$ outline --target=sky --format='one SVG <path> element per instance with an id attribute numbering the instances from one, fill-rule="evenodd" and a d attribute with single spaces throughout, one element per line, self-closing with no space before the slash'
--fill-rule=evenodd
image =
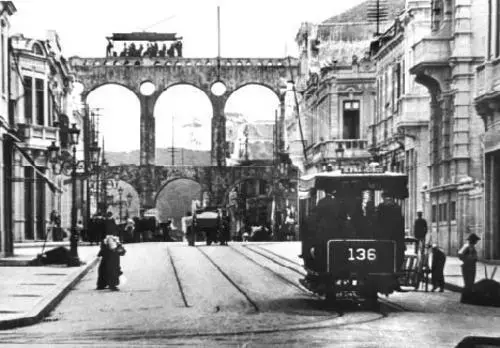
<path id="1" fill-rule="evenodd" d="M 26 36 L 43 39 L 47 30 L 56 30 L 60 37 L 64 56 L 105 57 L 106 36 L 120 32 L 150 31 L 176 33 L 183 37 L 183 57 L 217 57 L 217 5 L 220 9 L 221 44 L 221 57 L 270 57 L 297 56 L 297 48 L 294 40 L 301 23 L 306 21 L 317 23 L 357 5 L 363 0 L 342 1 L 338 0 L 310 0 L 306 1 L 284 0 L 183 0 L 176 1 L 160 0 L 132 1 L 128 0 L 21 0 L 13 2 L 18 10 L 11 19 L 11 33 L 22 33 Z M 210 148 L 210 129 L 205 126 L 210 124 L 211 108 L 207 98 L 203 93 L 193 87 L 179 86 L 172 90 L 168 90 L 160 97 L 155 112 L 157 136 L 157 147 L 171 146 L 172 122 L 174 118 L 174 133 L 179 135 L 175 145 L 201 149 Z M 104 86 L 89 95 L 89 105 L 102 108 L 103 119 L 101 130 L 106 139 L 106 151 L 130 151 L 139 148 L 139 103 L 135 96 L 123 88 L 115 86 Z M 268 90 L 259 86 L 249 86 L 237 91 L 228 101 L 225 112 L 239 112 L 251 119 L 273 119 L 278 99 Z M 204 127 L 185 127 L 175 119 L 181 119 L 193 124 L 198 120 Z M 117 122 L 121 131 L 116 133 Z M 190 141 L 194 137 L 198 142 Z"/>

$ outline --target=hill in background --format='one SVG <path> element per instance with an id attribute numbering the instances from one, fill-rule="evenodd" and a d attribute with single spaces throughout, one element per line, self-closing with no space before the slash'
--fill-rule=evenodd
<path id="1" fill-rule="evenodd" d="M 210 151 L 202 151 L 186 149 L 177 149 L 175 156 L 175 165 L 187 165 L 210 166 Z M 138 150 L 127 152 L 110 152 L 106 151 L 105 156 L 110 165 L 130 164 L 139 165 L 140 159 L 140 151 Z M 158 148 L 156 154 L 156 165 L 172 165 L 172 156 L 169 150 L 165 148 Z"/>

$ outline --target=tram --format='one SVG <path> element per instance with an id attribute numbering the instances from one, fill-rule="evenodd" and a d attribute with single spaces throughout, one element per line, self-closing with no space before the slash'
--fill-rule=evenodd
<path id="1" fill-rule="evenodd" d="M 373 306 L 377 305 L 378 293 L 388 295 L 398 289 L 404 252 L 404 219 L 400 208 L 403 199 L 407 197 L 407 176 L 401 173 L 389 172 L 378 166 L 371 166 L 361 170 L 331 170 L 301 177 L 299 183 L 299 204 L 300 234 L 302 246 L 301 254 L 306 272 L 305 278 L 300 280 L 301 284 L 311 291 L 325 297 L 328 302 L 344 298 L 352 298 L 364 300 Z M 383 216 L 383 210 L 380 205 L 384 201 L 392 208 L 392 216 Z"/>

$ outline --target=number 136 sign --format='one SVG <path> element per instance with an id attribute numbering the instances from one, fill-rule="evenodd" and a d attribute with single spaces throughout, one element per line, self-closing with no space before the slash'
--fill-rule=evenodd
<path id="1" fill-rule="evenodd" d="M 330 240 L 328 243 L 328 267 L 331 272 L 342 269 L 352 272 L 375 273 L 394 272 L 395 268 L 395 242 L 388 240 L 352 240 Z"/>

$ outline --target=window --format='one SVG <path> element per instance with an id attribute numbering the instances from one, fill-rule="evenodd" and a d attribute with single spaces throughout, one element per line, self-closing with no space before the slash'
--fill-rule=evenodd
<path id="1" fill-rule="evenodd" d="M 447 203 L 442 203 L 440 204 L 439 205 L 439 221 L 447 221 L 448 219 L 447 214 Z"/>
<path id="2" fill-rule="evenodd" d="M 351 100 L 353 101 L 345 101 L 343 111 L 343 139 L 360 139 L 360 110 L 359 112 L 360 105 L 360 101 Z"/>
<path id="3" fill-rule="evenodd" d="M 38 125 L 44 125 L 44 100 L 44 81 L 45 80 L 36 78 L 35 81 L 35 88 L 36 92 L 35 96 L 36 114 L 36 120 Z"/>
<path id="4" fill-rule="evenodd" d="M 33 53 L 37 55 L 44 56 L 43 51 L 39 44 L 34 44 L 33 47 Z"/>
<path id="5" fill-rule="evenodd" d="M 432 205 L 432 222 L 437 222 L 437 207 L 436 205 Z"/>
<path id="6" fill-rule="evenodd" d="M 27 76 L 23 78 L 24 92 L 24 99 L 25 117 L 25 121 L 28 125 L 32 123 L 33 116 L 32 101 L 32 78 L 28 76 Z"/>
<path id="7" fill-rule="evenodd" d="M 456 221 L 456 203 L 455 201 L 451 201 L 450 204 L 450 221 Z"/>

